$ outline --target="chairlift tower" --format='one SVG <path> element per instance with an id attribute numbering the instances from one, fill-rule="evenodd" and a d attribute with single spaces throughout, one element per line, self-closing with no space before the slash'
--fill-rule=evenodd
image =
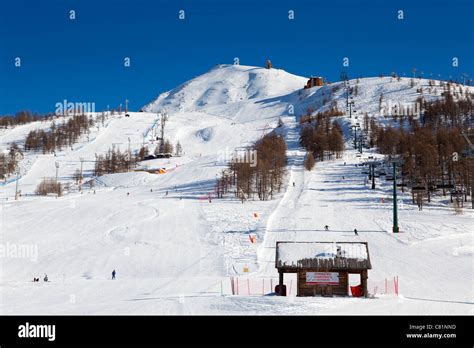
<path id="1" fill-rule="evenodd" d="M 20 176 L 19 168 L 16 173 L 17 177 L 16 178 L 15 195 L 15 200 L 18 200 L 19 192 L 19 174 Z"/>
<path id="2" fill-rule="evenodd" d="M 166 122 L 168 118 L 168 116 L 166 110 L 162 110 L 164 111 L 160 111 L 161 119 L 161 127 L 160 142 L 159 151 L 160 153 L 164 153 L 164 143 L 165 145 L 164 136 L 164 130 Z"/>
<path id="3" fill-rule="evenodd" d="M 397 194 L 397 180 L 396 173 L 397 165 L 400 165 L 404 163 L 403 159 L 394 159 L 390 161 L 392 163 L 393 167 L 393 227 L 392 232 L 395 233 L 399 233 L 398 218 Z"/>
<path id="4" fill-rule="evenodd" d="M 376 161 L 372 161 L 368 163 L 369 165 L 369 180 L 373 181 L 372 182 L 371 189 L 374 190 L 375 188 L 375 167 Z"/>
<path id="5" fill-rule="evenodd" d="M 59 162 L 55 162 L 56 171 L 56 175 L 55 179 L 56 185 L 58 182 L 58 174 L 59 166 Z"/>
<path id="6" fill-rule="evenodd" d="M 83 166 L 84 158 L 82 157 L 80 157 L 80 164 L 81 162 L 80 169 L 80 180 L 81 184 L 83 180 L 83 174 L 82 176 L 83 170 Z"/>
<path id="7" fill-rule="evenodd" d="M 357 130 L 360 129 L 360 126 L 356 125 L 352 125 L 351 127 L 354 133 L 354 149 L 357 149 Z"/>
<path id="8" fill-rule="evenodd" d="M 354 112 L 352 109 L 355 105 L 354 101 L 352 99 L 349 103 L 348 101 L 349 114 L 349 118 L 352 118 L 352 112 L 356 113 L 355 109 Z"/>

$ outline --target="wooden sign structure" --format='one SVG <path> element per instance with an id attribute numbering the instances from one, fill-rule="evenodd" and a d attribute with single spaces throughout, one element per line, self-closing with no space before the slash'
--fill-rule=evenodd
<path id="1" fill-rule="evenodd" d="M 279 276 L 278 295 L 284 295 L 284 273 L 297 273 L 297 296 L 314 296 L 318 295 L 329 296 L 337 295 L 348 296 L 349 292 L 349 274 L 360 274 L 360 285 L 363 296 L 368 297 L 367 281 L 369 268 L 371 270 L 371 264 L 367 242 L 294 242 L 278 241 L 276 245 L 276 255 L 275 266 L 278 270 Z"/>

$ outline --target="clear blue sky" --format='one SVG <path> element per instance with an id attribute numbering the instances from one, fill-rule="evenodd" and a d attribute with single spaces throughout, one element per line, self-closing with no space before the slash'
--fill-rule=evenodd
<path id="1" fill-rule="evenodd" d="M 470 0 L 410 0 L 404 1 L 320 0 L 132 0 L 10 0 L 0 2 L 0 114 L 14 113 L 19 110 L 29 110 L 43 113 L 55 110 L 55 104 L 66 99 L 72 102 L 96 102 L 96 110 L 102 110 L 109 104 L 114 107 L 128 98 L 132 109 L 136 110 L 163 92 L 206 71 L 218 63 L 232 63 L 234 57 L 239 57 L 241 64 L 262 66 L 268 57 L 278 67 L 300 76 L 321 75 L 332 81 L 339 80 L 343 57 L 350 58 L 349 77 L 370 76 L 395 72 L 409 74 L 413 66 L 428 76 L 447 78 L 451 75 L 455 78 L 464 73 L 474 77 L 474 33 L 473 26 L 474 2 Z M 131 58 L 131 68 L 125 68 L 122 61 L 126 56 Z M 459 58 L 459 68 L 454 68 L 451 64 L 453 56 Z M 397 10 L 404 10 L 405 20 L 397 20 Z M 295 20 L 288 20 L 288 10 L 295 10 Z M 70 9 L 76 10 L 76 20 L 69 20 Z M 178 20 L 179 9 L 185 10 L 185 20 Z M 21 57 L 22 67 L 15 68 L 15 57 Z"/>

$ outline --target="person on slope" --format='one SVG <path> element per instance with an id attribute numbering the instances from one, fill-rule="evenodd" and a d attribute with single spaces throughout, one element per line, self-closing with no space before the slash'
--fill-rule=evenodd
<path id="1" fill-rule="evenodd" d="M 293 182 L 293 187 L 295 187 L 295 182 Z"/>
<path id="2" fill-rule="evenodd" d="M 45 274 L 44 281 L 44 282 L 48 282 L 48 278 L 47 274 Z"/>
<path id="3" fill-rule="evenodd" d="M 327 225 L 325 225 L 324 229 L 325 227 L 325 231 L 328 231 L 329 230 L 329 226 Z"/>
<path id="4" fill-rule="evenodd" d="M 357 229 L 354 229 L 354 232 L 356 236 L 358 236 L 358 232 Z"/>
<path id="5" fill-rule="evenodd" d="M 112 280 L 116 279 L 115 278 L 116 273 L 115 268 L 112 272 Z"/>

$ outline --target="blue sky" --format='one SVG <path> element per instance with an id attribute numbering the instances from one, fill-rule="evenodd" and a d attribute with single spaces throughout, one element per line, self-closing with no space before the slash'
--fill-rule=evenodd
<path id="1" fill-rule="evenodd" d="M 22 109 L 42 113 L 54 111 L 56 103 L 65 99 L 72 102 L 94 102 L 97 110 L 118 105 L 128 97 L 131 109 L 138 109 L 161 93 L 208 70 L 217 63 L 233 63 L 234 57 L 239 57 L 241 64 L 262 66 L 268 57 L 275 66 L 301 76 L 320 75 L 331 81 L 338 80 L 341 71 L 346 70 L 350 77 L 373 76 L 395 72 L 408 74 L 414 66 L 426 76 L 455 78 L 465 73 L 474 78 L 474 25 L 472 19 L 474 2 L 469 0 L 392 1 L 336 0 L 327 1 L 311 0 L 189 0 L 48 0 L 40 1 L 11 0 L 0 2 L 0 114 L 10 114 Z M 349 69 L 342 66 L 343 57 L 351 59 Z M 125 56 L 131 58 L 131 66 L 127 69 L 123 64 Z M 69 20 L 69 10 L 76 10 L 76 20 Z M 178 10 L 185 10 L 185 20 L 178 20 Z M 295 20 L 288 20 L 288 10 L 295 10 Z M 397 20 L 397 10 L 404 10 L 404 20 Z M 459 58 L 459 68 L 452 67 L 452 57 Z M 21 68 L 15 67 L 15 57 L 21 57 Z"/>

